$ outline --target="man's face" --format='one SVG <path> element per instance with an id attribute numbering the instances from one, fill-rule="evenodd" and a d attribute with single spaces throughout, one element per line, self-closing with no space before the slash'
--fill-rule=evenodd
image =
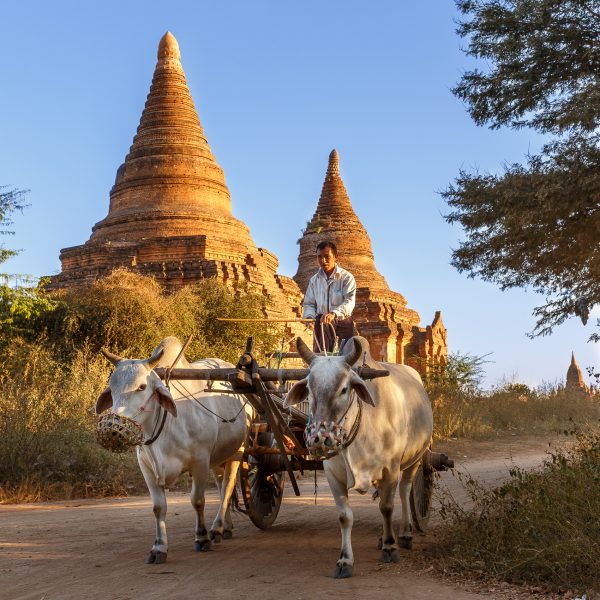
<path id="1" fill-rule="evenodd" d="M 319 265 L 323 270 L 326 274 L 330 274 L 336 266 L 336 258 L 331 248 L 330 247 L 326 247 L 317 252 L 317 258 Z"/>

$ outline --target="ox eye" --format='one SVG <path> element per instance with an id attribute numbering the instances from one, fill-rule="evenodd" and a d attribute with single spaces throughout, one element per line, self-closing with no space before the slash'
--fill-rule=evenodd
<path id="1" fill-rule="evenodd" d="M 346 388 L 345 386 L 341 391 L 342 394 L 346 394 L 348 390 L 347 386 Z"/>
<path id="2" fill-rule="evenodd" d="M 141 391 L 145 390 L 147 386 L 145 385 L 147 384 L 141 384 L 138 388 L 139 391 Z"/>

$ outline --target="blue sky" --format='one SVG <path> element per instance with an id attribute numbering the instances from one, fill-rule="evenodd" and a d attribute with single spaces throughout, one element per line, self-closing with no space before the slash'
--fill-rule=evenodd
<path id="1" fill-rule="evenodd" d="M 189 86 L 211 147 L 225 174 L 232 196 L 234 215 L 248 223 L 257 246 L 264 246 L 279 256 L 281 273 L 292 276 L 296 270 L 299 231 L 315 210 L 331 148 L 340 152 L 341 173 L 354 206 L 372 239 L 377 267 L 393 289 L 402 293 L 428 324 L 437 309 L 442 310 L 451 350 L 489 356 L 487 383 L 492 386 L 504 377 L 533 385 L 564 378 L 573 349 L 582 367 L 600 363 L 600 347 L 585 342 L 594 328 L 571 319 L 550 337 L 532 340 L 525 336 L 535 325 L 530 311 L 544 299 L 524 290 L 501 292 L 493 285 L 469 279 L 449 266 L 451 249 L 457 245 L 462 232 L 444 221 L 445 206 L 439 194 L 463 168 L 494 172 L 540 147 L 541 139 L 530 131 L 493 131 L 475 126 L 450 90 L 464 70 L 473 66 L 455 33 L 453 1 L 439 0 L 416 2 L 305 1 L 155 2 L 25 2 L 0 4 L 2 72 L 0 103 L 0 184 L 29 189 L 29 209 L 15 219 L 16 236 L 2 241 L 24 251 L 6 264 L 6 271 L 41 275 L 59 272 L 59 249 L 87 241 L 93 225 L 107 214 L 110 187 L 131 143 L 148 93 L 160 37 L 169 29 L 178 39 Z"/>

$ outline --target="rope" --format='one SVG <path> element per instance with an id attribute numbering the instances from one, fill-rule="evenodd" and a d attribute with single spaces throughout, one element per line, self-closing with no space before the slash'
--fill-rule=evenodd
<path id="1" fill-rule="evenodd" d="M 144 442 L 144 445 L 148 446 L 155 442 L 158 438 L 163 430 L 167 416 L 167 412 L 159 403 L 158 410 L 153 431 L 150 438 Z M 193 334 L 190 334 L 177 355 L 171 366 L 166 369 L 165 385 L 170 390 L 171 372 L 176 365 L 184 354 L 192 338 Z M 157 430 L 158 423 L 160 416 L 162 410 L 163 414 L 162 420 Z M 144 403 L 138 412 L 143 412 L 146 403 Z"/>
<path id="2" fill-rule="evenodd" d="M 359 430 L 362 418 L 362 403 L 360 399 L 358 401 L 358 414 L 348 435 L 348 436 L 342 445 L 342 448 L 345 449 L 353 442 L 357 435 Z"/>
<path id="3" fill-rule="evenodd" d="M 200 400 L 183 385 L 180 380 L 176 380 L 181 387 L 185 393 L 181 397 L 180 399 L 191 399 L 195 401 L 198 405 L 209 413 L 215 416 L 219 419 L 224 423 L 234 423 L 245 408 L 248 402 L 248 398 L 244 401 L 240 409 L 233 418 L 227 419 L 216 413 L 203 404 Z M 171 381 L 173 385 L 178 392 L 182 393 L 181 389 L 177 389 L 177 386 L 175 385 L 175 381 Z M 218 393 L 217 389 L 214 393 Z"/>
<path id="4" fill-rule="evenodd" d="M 269 359 L 269 364 L 270 366 L 270 361 L 272 357 L 277 358 L 276 369 L 279 369 L 283 360 L 284 360 L 283 355 L 287 346 L 289 348 L 290 343 L 296 339 L 296 335 L 293 335 L 290 339 L 286 341 L 285 338 L 282 338 L 281 343 L 281 351 L 273 353 Z"/>
<path id="5" fill-rule="evenodd" d="M 154 427 L 153 432 L 151 436 L 148 440 L 144 441 L 144 445 L 148 446 L 155 442 L 160 435 L 164 427 L 166 421 L 167 415 L 167 411 L 165 410 L 159 405 L 159 411 L 157 412 L 157 416 Z M 156 429 L 161 411 L 163 412 L 163 417 L 157 432 Z"/>
<path id="6" fill-rule="evenodd" d="M 324 326 L 328 326 L 331 330 L 333 336 L 334 344 L 332 354 L 339 352 L 338 339 L 337 333 L 335 329 L 335 326 L 331 323 L 324 324 L 321 318 L 319 321 L 321 332 L 321 341 L 323 342 L 323 346 L 325 346 Z M 322 348 L 319 342 L 319 337 L 314 331 L 314 340 L 317 347 L 317 351 L 324 354 L 326 356 L 328 355 L 326 348 Z"/>

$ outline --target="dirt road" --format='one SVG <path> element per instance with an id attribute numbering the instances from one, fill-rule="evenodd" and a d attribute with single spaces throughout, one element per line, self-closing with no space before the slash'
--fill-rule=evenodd
<path id="1" fill-rule="evenodd" d="M 209 597 L 213 599 L 253 598 L 286 600 L 330 597 L 405 599 L 415 600 L 436 598 L 456 600 L 521 597 L 519 591 L 508 589 L 476 594 L 437 578 L 403 550 L 400 564 L 381 564 L 376 546 L 380 524 L 379 510 L 369 496 L 352 495 L 355 514 L 353 541 L 356 562 L 354 578 L 334 581 L 330 576 L 339 552 L 340 539 L 336 511 L 325 480 L 319 476 L 316 506 L 313 479 L 307 478 L 301 481 L 302 497 L 296 498 L 288 485 L 282 509 L 274 526 L 268 531 L 259 531 L 242 515 L 235 515 L 234 538 L 214 547 L 210 553 L 193 553 L 193 513 L 187 497 L 182 494 L 170 494 L 167 524 L 170 544 L 168 562 L 161 565 L 145 565 L 144 561 L 154 538 L 154 520 L 149 499 L 145 497 L 96 501 L 91 500 L 0 506 L 0 599 L 5 600 L 155 600 L 171 600 Z M 501 480 L 512 463 L 528 467 L 540 464 L 548 447 L 545 440 L 515 438 L 501 442 L 447 443 L 443 448 L 456 460 L 457 466 L 490 483 Z M 432 540 L 425 535 L 415 538 L 413 553 L 418 554 Z M 207 504 L 207 516 L 212 519 L 216 510 L 217 496 L 211 491 Z M 445 474 L 441 482 L 459 494 L 458 486 L 450 474 Z"/>

